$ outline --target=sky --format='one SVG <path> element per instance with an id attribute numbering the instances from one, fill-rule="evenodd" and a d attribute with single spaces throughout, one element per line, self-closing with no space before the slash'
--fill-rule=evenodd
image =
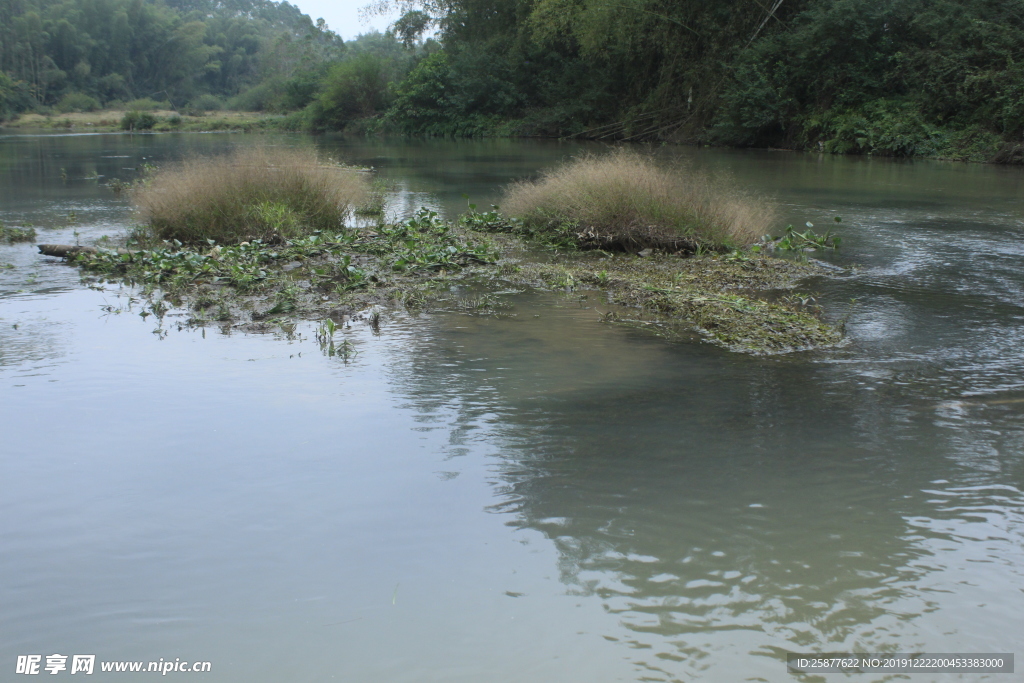
<path id="1" fill-rule="evenodd" d="M 370 0 L 288 0 L 315 21 L 320 17 L 324 18 L 330 29 L 347 40 L 351 39 L 362 33 L 367 33 L 376 30 L 383 32 L 395 17 L 384 17 L 376 16 L 372 17 L 370 23 L 364 23 L 361 19 L 359 10 L 369 4 Z"/>

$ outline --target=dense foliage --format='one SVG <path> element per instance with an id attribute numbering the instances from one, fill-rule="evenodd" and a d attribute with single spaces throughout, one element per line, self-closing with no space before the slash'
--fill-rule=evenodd
<path id="1" fill-rule="evenodd" d="M 162 2 L 131 0 L 0 0 L 0 117 L 31 108 L 51 108 L 59 112 L 84 111 L 144 98 L 180 107 L 204 95 L 215 99 L 233 96 L 267 79 L 287 77 L 311 62 L 337 57 L 344 45 L 336 35 L 317 26 L 294 5 L 263 0 L 169 0 Z"/>
<path id="2" fill-rule="evenodd" d="M 963 150 L 994 136 L 1010 141 L 1019 140 L 1024 130 L 1024 72 L 1016 57 L 1024 46 L 1024 4 L 1018 0 L 900 0 L 877 2 L 864 0 L 813 1 L 781 27 L 737 54 L 730 80 L 722 95 L 720 130 L 726 140 L 751 144 L 819 145 L 826 151 L 872 153 L 906 156 Z"/>
<path id="3" fill-rule="evenodd" d="M 378 0 L 376 9 L 400 14 L 388 34 L 373 33 L 347 43 L 288 3 L 258 0 L 0 0 L 0 118 L 25 110 L 85 111 L 141 98 L 204 110 L 224 105 L 235 109 L 290 112 L 286 126 L 311 130 L 389 131 L 417 135 L 569 135 L 602 139 L 708 141 L 738 145 L 810 148 L 828 152 L 1014 159 L 1024 156 L 1024 67 L 1018 57 L 1024 47 L 1024 0 L 497 0 Z"/>
<path id="4" fill-rule="evenodd" d="M 741 145 L 808 147 L 834 152 L 910 155 L 990 156 L 1002 144 L 1014 148 L 1024 133 L 1024 73 L 1017 57 L 1024 46 L 1024 0 L 722 0 L 713 3 L 682 0 L 430 0 L 419 6 L 438 30 L 442 49 L 421 60 L 395 91 L 396 100 L 387 118 L 403 132 L 427 134 L 503 133 L 578 135 L 598 138 L 708 140 Z"/>

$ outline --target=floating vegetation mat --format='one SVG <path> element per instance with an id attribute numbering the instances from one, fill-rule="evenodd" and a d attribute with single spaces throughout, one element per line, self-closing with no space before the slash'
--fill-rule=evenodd
<path id="1" fill-rule="evenodd" d="M 696 330 L 708 340 L 729 350 L 757 354 L 772 354 L 839 345 L 843 341 L 842 324 L 827 322 L 812 296 L 793 294 L 795 285 L 807 278 L 832 274 L 818 265 L 754 253 L 710 254 L 694 257 L 649 252 L 643 255 L 540 247 L 489 224 L 496 214 L 470 214 L 451 224 L 432 212 L 424 210 L 406 221 L 332 233 L 322 232 L 274 244 L 254 241 L 233 245 L 208 244 L 201 248 L 166 242 L 144 248 L 130 242 L 120 248 L 42 246 L 44 253 L 62 256 L 81 267 L 89 278 L 137 285 L 151 302 L 150 312 L 161 317 L 171 306 L 188 311 L 187 325 L 217 324 L 254 331 L 270 331 L 297 319 L 341 321 L 362 318 L 375 325 L 381 308 L 391 306 L 492 315 L 516 315 L 507 291 L 531 288 L 563 292 L 600 291 L 605 301 L 601 315 L 606 322 L 644 327 L 669 337 Z"/>
<path id="2" fill-rule="evenodd" d="M 648 328 L 670 337 L 694 328 L 708 340 L 730 350 L 758 354 L 771 354 L 835 346 L 843 341 L 842 325 L 826 322 L 813 296 L 783 292 L 807 277 L 828 275 L 827 270 L 816 265 L 763 256 L 738 260 L 719 255 L 685 258 L 667 255 L 654 255 L 644 258 L 623 254 L 602 255 L 581 254 L 551 263 L 525 263 L 517 275 L 522 281 L 547 287 L 599 289 L 605 292 L 607 302 L 617 307 L 603 314 L 606 321 Z"/>
<path id="3" fill-rule="evenodd" d="M 35 229 L 30 227 L 20 227 L 6 226 L 0 223 L 0 243 L 4 243 L 11 244 L 21 242 L 30 242 L 35 240 L 37 236 Z"/>

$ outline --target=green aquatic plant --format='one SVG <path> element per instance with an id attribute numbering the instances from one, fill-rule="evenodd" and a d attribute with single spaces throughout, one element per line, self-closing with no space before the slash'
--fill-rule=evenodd
<path id="1" fill-rule="evenodd" d="M 329 302 L 362 297 L 387 297 L 411 307 L 420 307 L 444 295 L 425 286 L 433 279 L 443 279 L 474 266 L 486 266 L 497 260 L 498 251 L 486 238 L 440 219 L 435 212 L 424 210 L 404 221 L 360 230 L 318 231 L 280 243 L 255 240 L 223 245 L 209 239 L 204 245 L 158 240 L 148 230 L 131 233 L 127 247 L 71 249 L 67 255 L 85 270 L 108 280 L 121 280 L 186 299 L 194 312 L 193 323 L 202 324 L 210 319 L 259 322 L 279 320 L 281 316 L 301 317 L 322 314 Z M 223 303 L 236 294 L 245 298 L 249 305 Z M 274 206 L 263 206 L 264 215 L 277 210 Z"/>
<path id="2" fill-rule="evenodd" d="M 740 249 L 735 249 L 730 253 L 725 256 L 726 261 L 742 263 L 751 261 L 751 255 L 748 253 Z M 756 254 L 758 252 L 751 252 Z"/>
<path id="3" fill-rule="evenodd" d="M 367 283 L 368 275 L 366 271 L 353 264 L 351 254 L 341 254 L 337 258 L 318 266 L 313 266 L 309 270 L 317 285 L 323 289 L 327 289 L 333 286 L 334 290 L 339 294 L 364 287 Z"/>
<path id="4" fill-rule="evenodd" d="M 0 223 L 0 243 L 6 243 L 10 244 L 22 242 L 30 242 L 36 240 L 37 234 L 34 228 L 30 227 L 10 227 Z"/>
<path id="5" fill-rule="evenodd" d="M 125 113 L 120 122 L 121 129 L 130 132 L 153 129 L 157 122 L 156 116 L 146 111 L 133 110 Z"/>
<path id="6" fill-rule="evenodd" d="M 157 298 L 150 303 L 150 312 L 159 319 L 161 319 L 165 316 L 169 309 L 167 303 Z"/>
<path id="7" fill-rule="evenodd" d="M 339 356 L 346 362 L 359 353 L 352 343 L 347 339 L 342 339 L 340 343 L 335 344 L 335 336 L 340 326 L 331 318 L 325 318 L 318 326 L 315 333 L 315 339 L 322 352 L 329 357 Z"/>
<path id="8" fill-rule="evenodd" d="M 478 212 L 476 204 L 468 203 L 468 210 L 459 217 L 458 221 L 460 226 L 470 229 L 496 232 L 500 231 L 513 232 L 518 227 L 515 221 L 503 215 L 498 205 L 491 205 L 490 211 Z"/>
<path id="9" fill-rule="evenodd" d="M 315 332 L 315 338 L 322 351 L 333 357 L 335 351 L 334 338 L 338 325 L 332 318 L 327 318 L 321 321 Z"/>
<path id="10" fill-rule="evenodd" d="M 820 234 L 815 233 L 812 229 L 814 225 L 808 221 L 805 225 L 808 229 L 803 232 L 797 232 L 793 225 L 787 226 L 785 234 L 780 237 L 772 237 L 775 248 L 784 251 L 798 251 L 822 249 L 838 249 L 841 243 L 841 238 L 830 231 Z"/>
<path id="11" fill-rule="evenodd" d="M 258 317 L 263 318 L 291 313 L 296 310 L 300 292 L 298 287 L 293 284 L 288 284 L 278 290 L 274 295 L 274 303 L 272 307 Z"/>
<path id="12" fill-rule="evenodd" d="M 468 242 L 460 237 L 451 224 L 440 218 L 436 212 L 422 207 L 414 216 L 402 222 L 380 228 L 381 232 L 386 235 L 393 248 L 391 264 L 395 270 L 438 269 L 460 268 L 469 263 L 493 263 L 499 255 L 484 242 Z"/>
<path id="13" fill-rule="evenodd" d="M 355 215 L 365 217 L 383 217 L 386 203 L 387 193 L 392 190 L 392 186 L 385 180 L 378 178 L 371 183 L 367 198 L 364 203 L 355 208 Z"/>

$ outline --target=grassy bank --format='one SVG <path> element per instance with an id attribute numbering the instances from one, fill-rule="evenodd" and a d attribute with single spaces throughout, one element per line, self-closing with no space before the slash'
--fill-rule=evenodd
<path id="1" fill-rule="evenodd" d="M 148 112 L 154 119 L 153 126 L 145 130 L 156 132 L 202 132 L 225 131 L 252 132 L 278 129 L 285 117 L 258 112 L 215 111 L 199 115 L 190 115 L 168 110 Z M 122 125 L 127 110 L 103 110 L 101 111 L 47 115 L 31 113 L 23 114 L 2 124 L 2 128 L 83 132 L 118 132 L 123 130 Z"/>
<path id="2" fill-rule="evenodd" d="M 1002 164 L 1024 164 L 1024 143 L 1012 136 L 1001 136 L 977 126 L 962 128 L 922 125 L 918 116 L 895 114 L 880 118 L 844 114 L 810 119 L 801 125 L 807 129 L 792 139 L 773 141 L 771 147 L 823 153 L 923 158 Z M 124 123 L 128 110 L 112 109 L 92 112 L 49 114 L 23 113 L 0 124 L 2 129 L 108 133 L 115 132 L 252 132 L 309 130 L 300 112 L 273 114 L 263 112 L 219 111 L 187 114 L 169 110 L 143 112 L 153 117 L 152 124 L 129 131 Z M 355 135 L 375 134 L 453 137 L 567 137 L 598 140 L 621 139 L 623 135 L 608 136 L 603 132 L 608 126 L 630 130 L 629 121 L 613 122 L 605 126 L 595 126 L 593 132 L 571 130 L 564 124 L 541 125 L 531 118 L 474 118 L 464 123 L 454 118 L 436 130 L 395 127 L 387 116 L 378 115 L 352 121 L 341 129 Z M 723 133 L 724 127 L 710 127 L 667 138 L 643 136 L 637 139 L 686 144 L 715 144 L 727 147 L 757 146 Z"/>

